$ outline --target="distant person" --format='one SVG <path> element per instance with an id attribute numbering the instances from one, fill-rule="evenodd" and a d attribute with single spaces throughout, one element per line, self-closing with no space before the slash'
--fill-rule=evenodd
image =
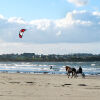
<path id="1" fill-rule="evenodd" d="M 50 69 L 52 69 L 52 66 L 50 66 Z"/>
<path id="2" fill-rule="evenodd" d="M 85 73 L 84 75 L 81 65 L 77 71 L 77 74 L 81 74 L 84 79 L 85 77 Z"/>
<path id="3" fill-rule="evenodd" d="M 81 65 L 77 71 L 77 73 L 80 73 L 81 75 L 82 71 L 82 68 Z"/>

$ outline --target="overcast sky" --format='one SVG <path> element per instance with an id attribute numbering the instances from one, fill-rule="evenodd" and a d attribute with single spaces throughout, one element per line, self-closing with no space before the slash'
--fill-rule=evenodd
<path id="1" fill-rule="evenodd" d="M 0 54 L 7 53 L 19 53 L 30 52 L 40 54 L 59 54 L 78 53 L 91 53 L 96 54 L 100 53 L 100 6 L 100 1 L 98 0 L 0 0 Z M 22 40 L 18 37 L 19 31 L 19 30 L 23 28 L 27 29 L 23 36 Z"/>

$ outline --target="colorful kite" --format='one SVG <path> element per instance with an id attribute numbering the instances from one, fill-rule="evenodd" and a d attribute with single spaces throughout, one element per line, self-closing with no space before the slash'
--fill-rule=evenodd
<path id="1" fill-rule="evenodd" d="M 19 33 L 19 38 L 22 38 L 24 33 L 26 30 L 27 29 L 21 29 Z"/>

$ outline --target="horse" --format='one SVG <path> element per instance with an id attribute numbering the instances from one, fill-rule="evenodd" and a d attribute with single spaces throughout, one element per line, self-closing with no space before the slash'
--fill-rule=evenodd
<path id="1" fill-rule="evenodd" d="M 83 79 L 84 77 L 85 79 L 85 73 L 84 75 L 81 65 L 78 70 L 76 72 L 77 74 L 81 74 Z"/>
<path id="2" fill-rule="evenodd" d="M 76 69 L 74 68 L 72 68 L 68 66 L 64 67 L 67 69 L 65 70 L 69 73 L 67 73 L 69 79 L 70 73 L 72 73 L 72 75 L 71 79 L 74 75 L 74 78 L 77 77 Z"/>

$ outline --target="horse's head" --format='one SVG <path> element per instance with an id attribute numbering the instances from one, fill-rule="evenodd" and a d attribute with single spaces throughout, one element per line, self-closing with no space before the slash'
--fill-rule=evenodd
<path id="1" fill-rule="evenodd" d="M 67 71 L 71 68 L 68 66 L 64 67 L 66 68 L 66 72 Z"/>

